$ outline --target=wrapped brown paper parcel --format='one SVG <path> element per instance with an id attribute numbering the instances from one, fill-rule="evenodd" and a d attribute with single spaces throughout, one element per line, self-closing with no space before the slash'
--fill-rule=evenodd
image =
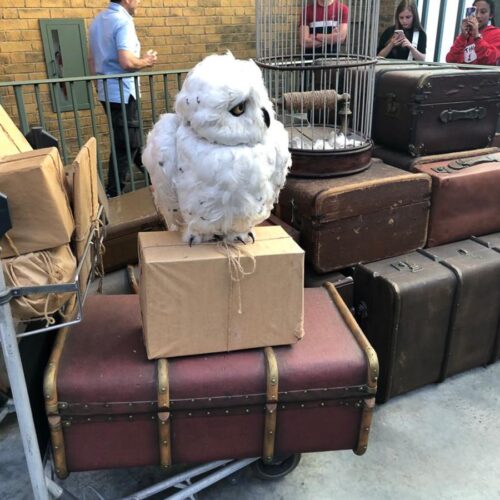
<path id="1" fill-rule="evenodd" d="M 225 248 L 215 242 L 190 246 L 182 242 L 180 232 L 157 232 L 139 233 L 140 298 L 145 345 L 149 359 L 229 351 L 295 343 L 303 337 L 303 286 L 304 252 L 282 228 L 269 226 L 254 228 L 256 243 L 236 246 L 240 248 L 239 261 L 245 274 L 239 281 L 234 281 Z"/>
<path id="2" fill-rule="evenodd" d="M 7 287 L 36 286 L 49 285 L 72 282 L 77 267 L 76 260 L 68 244 L 53 249 L 30 253 L 16 257 L 1 260 Z M 47 316 L 53 314 L 71 297 L 73 293 L 63 293 L 59 294 L 52 293 L 48 294 L 36 294 L 24 296 L 13 299 L 10 303 L 13 317 L 18 320 L 25 320 Z"/>
<path id="3" fill-rule="evenodd" d="M 2 259 L 36 251 L 54 248 L 69 243 L 74 229 L 74 222 L 66 190 L 64 169 L 57 148 L 46 148 L 18 154 L 6 156 L 0 159 L 0 191 L 7 195 L 12 225 L 12 227 L 0 241 Z"/>
<path id="4" fill-rule="evenodd" d="M 20 153 L 33 150 L 32 148 L 24 136 L 1 105 L 0 106 L 0 157 L 7 155 Z"/>
<path id="5" fill-rule="evenodd" d="M 95 224 L 98 224 L 98 212 L 99 208 L 98 193 L 98 181 L 96 140 L 92 136 L 81 149 L 77 155 L 72 165 L 73 169 L 73 210 L 75 221 L 75 232 L 73 240 L 74 242 L 77 261 L 80 263 L 83 258 L 87 241 L 91 230 Z M 83 293 L 92 270 L 92 252 L 89 251 L 85 257 L 85 261 L 82 265 L 79 278 L 80 291 Z"/>

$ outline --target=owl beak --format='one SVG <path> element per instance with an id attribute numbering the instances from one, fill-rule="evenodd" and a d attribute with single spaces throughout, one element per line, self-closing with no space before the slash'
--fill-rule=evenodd
<path id="1" fill-rule="evenodd" d="M 270 126 L 270 116 L 267 110 L 263 107 L 264 108 L 261 108 L 263 113 L 264 121 L 267 128 L 271 127 Z"/>

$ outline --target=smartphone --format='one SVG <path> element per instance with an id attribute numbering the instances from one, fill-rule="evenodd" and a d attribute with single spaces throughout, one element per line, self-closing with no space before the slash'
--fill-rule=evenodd
<path id="1" fill-rule="evenodd" d="M 399 29 L 396 29 L 394 32 L 394 34 L 400 37 L 404 36 L 404 31 Z"/>
<path id="2" fill-rule="evenodd" d="M 469 18 L 476 15 L 476 7 L 474 6 L 472 7 L 470 7 L 466 8 L 466 18 Z"/>

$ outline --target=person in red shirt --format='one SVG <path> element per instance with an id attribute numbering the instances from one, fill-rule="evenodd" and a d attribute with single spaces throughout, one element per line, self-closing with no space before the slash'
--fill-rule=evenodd
<path id="1" fill-rule="evenodd" d="M 476 8 L 476 14 L 463 20 L 462 22 L 460 35 L 455 39 L 454 43 L 446 57 L 446 61 L 450 63 L 460 63 L 490 65 L 496 65 L 500 57 L 500 29 L 494 26 L 495 1 L 491 0 L 476 0 L 473 4 Z"/>
<path id="2" fill-rule="evenodd" d="M 347 38 L 348 24 L 348 7 L 337 0 L 316 0 L 311 4 L 306 6 L 301 16 L 299 32 L 302 44 L 305 54 L 312 55 L 327 55 L 336 54 L 340 45 Z"/>

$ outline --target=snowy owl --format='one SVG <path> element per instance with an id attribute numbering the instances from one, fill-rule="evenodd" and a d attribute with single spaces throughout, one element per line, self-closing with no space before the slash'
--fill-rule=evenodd
<path id="1" fill-rule="evenodd" d="M 148 135 L 142 159 L 151 177 L 156 205 L 166 221 L 169 230 L 183 230 L 183 240 L 190 244 L 213 240 L 240 241 L 245 243 L 254 240 L 253 227 L 268 218 L 291 164 L 291 158 L 288 148 L 288 135 L 282 124 L 276 120 L 259 67 L 252 60 L 236 60 L 230 52 L 223 55 L 210 55 L 194 67 L 188 74 L 175 101 L 175 113 L 163 114 Z"/>

